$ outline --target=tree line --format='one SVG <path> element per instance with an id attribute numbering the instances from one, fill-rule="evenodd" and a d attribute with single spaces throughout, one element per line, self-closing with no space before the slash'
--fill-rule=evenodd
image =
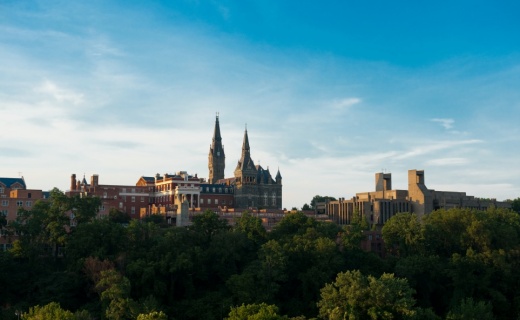
<path id="1" fill-rule="evenodd" d="M 127 319 L 472 319 L 517 319 L 520 315 L 520 226 L 520 217 L 513 211 L 494 209 L 483 211 L 457 209 L 436 211 L 422 219 L 410 213 L 397 214 L 381 230 L 388 251 L 384 258 L 359 249 L 368 225 L 360 217 L 350 225 L 341 227 L 333 223 L 317 221 L 300 212 L 286 215 L 269 233 L 263 228 L 261 219 L 246 211 L 231 224 L 210 210 L 194 217 L 192 225 L 185 228 L 171 227 L 159 216 L 130 221 L 125 214 L 114 211 L 106 218 L 98 218 L 99 199 L 70 197 L 55 188 L 48 201 L 36 203 L 30 211 L 21 210 L 16 221 L 1 224 L 7 237 L 17 235 L 12 248 L 0 254 L 0 318 L 7 319 Z M 76 226 L 64 228 L 70 221 L 66 213 L 74 212 Z"/>

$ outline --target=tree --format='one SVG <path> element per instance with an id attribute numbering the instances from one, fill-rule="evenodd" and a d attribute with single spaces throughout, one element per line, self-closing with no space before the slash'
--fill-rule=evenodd
<path id="1" fill-rule="evenodd" d="M 520 197 L 518 198 L 517 198 L 511 201 L 511 209 L 516 212 L 519 213 L 520 213 Z"/>
<path id="2" fill-rule="evenodd" d="M 96 288 L 100 294 L 100 296 L 103 307 L 107 319 L 119 320 L 122 319 L 133 318 L 137 312 L 137 304 L 130 298 L 130 289 L 131 285 L 129 280 L 113 269 L 111 270 L 101 271 L 101 278 L 96 285 Z"/>
<path id="3" fill-rule="evenodd" d="M 70 221 L 66 214 L 70 209 L 70 203 L 65 194 L 56 188 L 50 191 L 50 196 L 48 201 L 37 201 L 34 205 L 31 210 L 20 209 L 16 220 L 10 226 L 19 236 L 18 240 L 14 242 L 14 247 L 13 251 L 16 256 L 26 258 L 40 256 L 48 256 L 50 252 L 53 257 L 57 257 L 58 253 L 58 247 L 65 245 L 67 238 L 67 231 L 65 227 Z"/>
<path id="4" fill-rule="evenodd" d="M 331 284 L 327 284 L 321 291 L 321 299 L 318 303 L 320 317 L 327 319 L 377 319 L 412 318 L 416 316 L 416 311 L 414 307 L 415 301 L 413 298 L 414 290 L 409 287 L 406 279 L 395 278 L 393 274 L 383 274 L 379 279 L 372 276 L 365 277 L 360 271 L 349 271 L 338 274 L 335 282 Z"/>
<path id="5" fill-rule="evenodd" d="M 490 303 L 482 301 L 478 302 L 474 301 L 471 297 L 466 299 L 464 299 L 447 314 L 446 320 L 471 320 L 476 319 L 487 320 L 491 320 L 495 319 L 492 312 L 492 306 Z"/>
<path id="6" fill-rule="evenodd" d="M 290 319 L 286 316 L 282 316 L 278 315 L 278 307 L 274 305 L 269 305 L 265 303 L 258 304 L 247 304 L 249 305 L 242 304 L 240 307 L 232 307 L 227 320 L 279 320 Z"/>
<path id="7" fill-rule="evenodd" d="M 75 320 L 77 319 L 73 313 L 67 310 L 62 309 L 59 304 L 60 303 L 52 302 L 44 306 L 40 306 L 38 305 L 34 307 L 30 308 L 29 312 L 22 315 L 22 320 L 54 320 L 58 319 L 63 320 Z"/>
<path id="8" fill-rule="evenodd" d="M 302 207 L 302 211 L 304 211 L 313 210 L 310 208 L 312 207 L 308 205 L 310 204 L 305 203 Z"/>
<path id="9" fill-rule="evenodd" d="M 345 249 L 352 250 L 361 250 L 361 243 L 366 237 L 363 231 L 369 230 L 369 225 L 365 217 L 356 210 L 354 213 L 350 224 L 343 227 L 343 231 L 341 234 L 342 244 Z"/>
<path id="10" fill-rule="evenodd" d="M 410 254 L 419 252 L 422 242 L 423 236 L 421 223 L 415 214 L 407 213 L 398 213 L 385 223 L 382 229 L 382 236 L 388 251 L 400 257 L 404 257 Z"/>
<path id="11" fill-rule="evenodd" d="M 310 206 L 312 210 L 316 209 L 316 207 L 317 203 L 324 202 L 332 201 L 336 201 L 336 198 L 329 196 L 323 196 L 318 195 L 314 196 L 310 203 Z"/>
<path id="12" fill-rule="evenodd" d="M 146 314 L 139 314 L 137 318 L 137 320 L 166 320 L 168 319 L 167 315 L 163 312 L 162 311 L 156 312 L 158 311 L 154 311 Z"/>
<path id="13" fill-rule="evenodd" d="M 117 223 L 120 223 L 125 224 L 130 222 L 131 218 L 129 214 L 125 212 L 120 211 L 114 208 L 111 208 L 109 211 L 108 217 L 110 221 Z"/>
<path id="14" fill-rule="evenodd" d="M 239 219 L 235 219 L 235 223 L 234 230 L 246 234 L 247 238 L 251 240 L 255 243 L 260 245 L 266 241 L 267 234 L 266 230 L 262 224 L 262 220 L 260 218 L 252 216 L 248 211 L 244 211 Z"/>
<path id="15" fill-rule="evenodd" d="M 201 214 L 194 217 L 193 220 L 192 229 L 196 232 L 204 237 L 206 241 L 210 241 L 213 236 L 222 231 L 228 230 L 229 228 L 228 222 L 226 220 L 222 219 L 214 212 L 210 210 L 206 210 L 205 212 Z"/>

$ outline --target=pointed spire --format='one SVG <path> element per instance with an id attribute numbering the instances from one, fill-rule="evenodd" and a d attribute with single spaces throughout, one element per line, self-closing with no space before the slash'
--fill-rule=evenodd
<path id="1" fill-rule="evenodd" d="M 213 141 L 212 145 L 214 148 L 215 142 L 220 142 L 222 139 L 220 131 L 219 120 L 219 114 L 217 111 L 216 117 L 214 133 L 212 143 Z"/>
<path id="2" fill-rule="evenodd" d="M 250 149 L 248 135 L 247 129 L 247 125 L 246 123 L 246 127 L 243 140 L 242 152 L 242 156 L 243 155 L 247 153 L 248 154 L 250 153 Z"/>
<path id="3" fill-rule="evenodd" d="M 276 182 L 281 181 L 282 177 L 279 169 L 278 167 L 278 171 L 276 175 L 275 180 L 278 181 Z"/>
<path id="4" fill-rule="evenodd" d="M 219 122 L 219 114 L 217 111 L 216 116 L 214 133 L 211 146 L 210 146 L 208 163 L 209 173 L 209 177 L 208 181 L 211 183 L 214 183 L 219 180 L 224 178 L 225 163 L 225 159 L 224 148 L 223 148 Z"/>

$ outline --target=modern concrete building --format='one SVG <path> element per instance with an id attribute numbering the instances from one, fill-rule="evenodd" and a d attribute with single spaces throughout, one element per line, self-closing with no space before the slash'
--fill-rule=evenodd
<path id="1" fill-rule="evenodd" d="M 336 201 L 331 201 L 326 204 L 326 214 L 335 222 L 342 225 L 350 224 L 355 214 L 362 214 L 371 225 L 381 226 L 394 215 L 400 212 L 409 212 L 414 213 L 420 216 L 428 214 L 437 209 L 464 208 L 472 208 L 481 210 L 485 210 L 490 207 L 499 207 L 510 208 L 510 203 L 506 202 L 500 202 L 495 199 L 482 199 L 469 196 L 464 192 L 438 191 L 427 188 L 425 182 L 425 174 L 423 170 L 408 170 L 408 190 L 404 190 L 392 189 L 392 178 L 390 173 L 376 173 L 375 178 L 375 191 L 358 193 L 353 198 L 349 199 L 341 198 Z"/>

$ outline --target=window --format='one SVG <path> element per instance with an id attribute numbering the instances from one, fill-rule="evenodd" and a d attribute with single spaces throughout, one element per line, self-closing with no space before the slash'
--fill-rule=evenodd
<path id="1" fill-rule="evenodd" d="M 30 193 L 28 193 L 28 198 L 32 198 L 32 194 Z"/>
<path id="2" fill-rule="evenodd" d="M 122 209 L 123 207 L 123 202 L 120 202 L 119 205 L 119 209 Z"/>
<path id="3" fill-rule="evenodd" d="M 135 188 L 132 188 L 132 193 L 135 193 Z"/>
<path id="4" fill-rule="evenodd" d="M 126 188 L 122 188 L 122 192 L 125 193 L 126 193 Z"/>
<path id="5" fill-rule="evenodd" d="M 103 194 L 103 198 L 107 198 L 107 192 L 104 192 Z"/>
<path id="6" fill-rule="evenodd" d="M 100 208 L 100 211 L 105 211 L 105 207 L 103 204 Z"/>
<path id="7" fill-rule="evenodd" d="M 204 203 L 204 199 L 200 199 L 200 204 L 203 204 Z"/>
<path id="8" fill-rule="evenodd" d="M 16 204 L 18 207 L 22 207 L 23 205 L 23 201 L 17 201 Z"/>
<path id="9" fill-rule="evenodd" d="M 276 204 L 276 192 L 273 192 L 272 197 L 272 205 L 275 206 Z"/>
<path id="10" fill-rule="evenodd" d="M 7 210 L 0 210 L 0 215 L 7 216 L 8 212 Z"/>
<path id="11" fill-rule="evenodd" d="M 211 204 L 211 199 L 208 199 L 208 204 Z"/>
<path id="12" fill-rule="evenodd" d="M 2 200 L 2 206 L 8 206 L 9 205 L 9 201 L 7 200 Z"/>
<path id="13" fill-rule="evenodd" d="M 4 193 L 4 187 L 0 187 L 0 193 Z"/>
<path id="14" fill-rule="evenodd" d="M 224 201 L 223 199 L 222 204 L 225 205 L 226 203 L 225 199 Z"/>
<path id="15" fill-rule="evenodd" d="M 31 207 L 32 205 L 32 201 L 26 201 L 26 207 Z"/>
<path id="16" fill-rule="evenodd" d="M 218 199 L 215 199 L 215 204 L 218 205 Z"/>
<path id="17" fill-rule="evenodd" d="M 131 207 L 131 214 L 135 214 L 135 207 Z"/>
<path id="18" fill-rule="evenodd" d="M 144 202 L 144 197 L 141 197 L 141 202 Z"/>
<path id="19" fill-rule="evenodd" d="M 218 191 L 220 193 L 222 193 L 222 188 L 219 188 Z"/>
<path id="20" fill-rule="evenodd" d="M 135 202 L 135 196 L 132 196 L 131 201 L 131 202 Z"/>

